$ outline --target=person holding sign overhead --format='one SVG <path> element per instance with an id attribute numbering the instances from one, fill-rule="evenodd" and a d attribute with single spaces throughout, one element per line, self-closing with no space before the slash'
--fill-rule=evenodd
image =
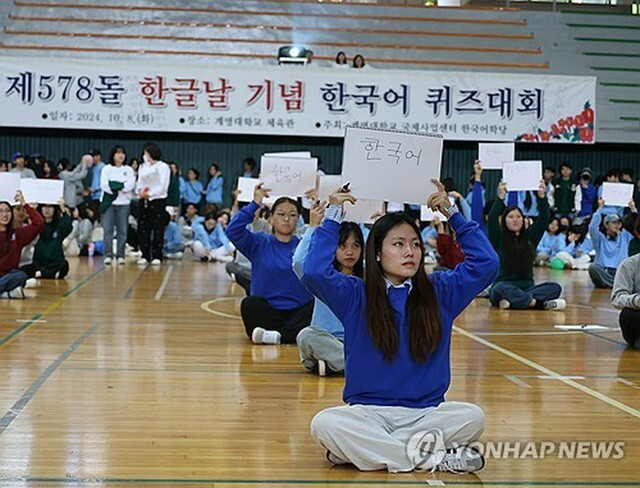
<path id="1" fill-rule="evenodd" d="M 271 219 L 273 227 L 272 235 L 251 232 L 247 227 L 254 219 L 256 213 L 264 198 L 269 196 L 270 189 L 264 188 L 262 183 L 255 186 L 252 202 L 238 211 L 227 227 L 227 235 L 239 251 L 250 260 L 252 265 L 251 296 L 245 297 L 241 304 L 241 313 L 247 336 L 256 344 L 295 344 L 297 334 L 310 324 L 313 311 L 313 297 L 300 282 L 292 269 L 292 258 L 299 241 L 294 235 L 300 213 L 297 201 L 287 197 L 280 197 L 274 203 L 271 210 Z"/>
<path id="2" fill-rule="evenodd" d="M 64 255 L 63 241 L 73 230 L 71 218 L 66 207 L 64 200 L 60 199 L 58 205 L 45 204 L 40 206 L 39 210 L 43 217 L 45 224 L 35 248 L 33 263 L 22 268 L 29 278 L 62 279 L 69 273 L 69 264 Z"/>
<path id="3" fill-rule="evenodd" d="M 634 236 L 622 227 L 622 220 L 617 213 L 606 213 L 605 201 L 601 198 L 598 202 L 599 207 L 593 216 L 589 226 L 589 231 L 593 247 L 596 251 L 595 260 L 589 268 L 589 275 L 594 285 L 598 288 L 612 288 L 617 269 L 621 262 L 627 257 L 629 245 Z M 629 205 L 631 212 L 636 213 L 635 201 L 630 200 Z"/>
<path id="4" fill-rule="evenodd" d="M 14 200 L 25 209 L 31 223 L 14 229 L 13 212 L 10 203 L 5 201 L 0 202 L 0 298 L 25 298 L 23 289 L 28 278 L 26 273 L 18 269 L 23 248 L 33 241 L 43 229 L 45 224 L 43 217 L 25 202 L 22 193 L 18 191 Z"/>
<path id="5" fill-rule="evenodd" d="M 497 196 L 489 215 L 488 232 L 491 243 L 500 257 L 500 273 L 490 291 L 490 299 L 492 306 L 504 309 L 532 309 L 563 310 L 566 306 L 565 300 L 559 298 L 562 292 L 561 286 L 556 283 L 544 283 L 536 285 L 533 278 L 533 266 L 536 255 L 536 249 L 547 227 L 551 215 L 546 195 L 546 186 L 542 179 L 536 195 L 539 215 L 532 227 L 527 228 L 522 210 L 515 205 L 505 206 L 504 200 L 507 194 L 507 186 L 503 181 L 498 185 Z"/>
<path id="6" fill-rule="evenodd" d="M 362 471 L 386 469 L 390 472 L 408 472 L 418 468 L 470 474 L 484 468 L 484 459 L 480 453 L 467 445 L 479 439 L 484 427 L 484 414 L 478 406 L 467 403 L 445 401 L 444 396 L 450 384 L 450 352 L 453 321 L 481 291 L 491 283 L 498 270 L 498 257 L 476 222 L 467 222 L 451 202 L 441 183 L 433 180 L 439 190 L 428 198 L 428 207 L 444 214 L 455 231 L 466 257 L 454 270 L 427 276 L 423 264 L 425 253 L 419 230 L 412 219 L 404 213 L 389 213 L 378 219 L 372 228 L 366 244 L 365 279 L 341 274 L 333 267 L 344 203 L 356 200 L 348 191 L 332 192 L 322 225 L 314 231 L 303 271 L 302 282 L 329 307 L 345 327 L 346 379 L 343 398 L 347 405 L 325 409 L 316 415 L 311 424 L 311 434 L 327 451 L 327 459 L 334 464 L 353 464 Z M 425 435 L 438 433 L 430 453 L 424 451 Z"/>

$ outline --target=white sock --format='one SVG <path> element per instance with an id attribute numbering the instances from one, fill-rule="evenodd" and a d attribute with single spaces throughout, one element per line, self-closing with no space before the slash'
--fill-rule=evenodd
<path id="1" fill-rule="evenodd" d="M 262 339 L 263 344 L 280 344 L 281 340 L 281 334 L 277 331 L 273 331 L 265 330 L 264 334 L 263 335 L 263 341 Z"/>

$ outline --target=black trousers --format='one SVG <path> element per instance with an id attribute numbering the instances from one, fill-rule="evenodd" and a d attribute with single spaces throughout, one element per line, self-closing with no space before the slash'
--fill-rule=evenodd
<path id="1" fill-rule="evenodd" d="M 59 273 L 58 278 L 60 279 L 65 278 L 69 271 L 69 264 L 67 260 L 61 260 L 63 261 L 47 262 L 33 262 L 33 263 L 22 267 L 21 270 L 25 272 L 29 278 L 34 278 L 37 271 L 40 271 L 43 279 L 52 279 L 56 278 L 56 273 Z"/>
<path id="2" fill-rule="evenodd" d="M 635 349 L 640 349 L 640 310 L 626 308 L 621 311 L 619 318 L 619 322 L 624 340 L 629 344 L 629 346 Z"/>
<path id="3" fill-rule="evenodd" d="M 148 261 L 155 259 L 162 260 L 163 255 L 164 229 L 167 223 L 168 215 L 165 209 L 166 205 L 166 199 L 152 200 L 140 199 L 138 230 L 138 236 L 140 249 L 143 257 Z"/>
<path id="4" fill-rule="evenodd" d="M 314 304 L 313 300 L 299 308 L 290 310 L 279 310 L 272 307 L 264 298 L 253 296 L 248 296 L 243 299 L 241 303 L 241 313 L 247 335 L 251 338 L 253 331 L 257 326 L 269 330 L 279 331 L 281 335 L 281 342 L 285 344 L 292 344 L 296 343 L 296 337 L 301 330 L 310 325 Z"/>

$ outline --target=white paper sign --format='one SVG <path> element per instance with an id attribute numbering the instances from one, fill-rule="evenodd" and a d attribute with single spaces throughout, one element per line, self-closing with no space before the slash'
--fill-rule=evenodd
<path id="1" fill-rule="evenodd" d="M 342 174 L 344 182 L 350 182 L 353 196 L 373 200 L 403 202 L 426 205 L 428 196 L 436 189 L 430 178 L 440 179 L 443 138 L 435 136 L 384 131 L 347 127 L 344 144 Z"/>
<path id="2" fill-rule="evenodd" d="M 330 193 L 342 185 L 342 175 L 319 175 L 318 194 L 318 200 L 327 200 Z"/>
<path id="3" fill-rule="evenodd" d="M 433 220 L 436 215 L 441 221 L 446 221 L 449 219 L 445 215 L 440 212 L 436 211 L 436 212 L 432 211 L 429 207 L 425 206 L 421 206 L 421 213 L 420 220 L 424 222 L 429 222 Z"/>
<path id="4" fill-rule="evenodd" d="M 21 187 L 26 203 L 35 202 L 42 204 L 58 204 L 59 200 L 63 198 L 64 181 L 58 180 L 30 179 L 21 179 Z"/>
<path id="5" fill-rule="evenodd" d="M 238 181 L 237 189 L 241 191 L 238 196 L 238 202 L 251 202 L 253 199 L 253 194 L 255 187 L 259 182 L 260 180 L 256 178 L 240 177 L 239 176 Z"/>
<path id="6" fill-rule="evenodd" d="M 508 191 L 516 191 L 537 190 L 540 184 L 542 177 L 542 161 L 515 161 L 503 163 L 503 181 L 506 182 Z"/>
<path id="7" fill-rule="evenodd" d="M 268 157 L 276 157 L 299 158 L 311 158 L 311 152 L 303 151 L 305 152 L 283 152 L 267 153 L 263 154 L 263 156 Z"/>
<path id="8" fill-rule="evenodd" d="M 358 223 L 373 223 L 374 221 L 372 215 L 378 212 L 382 212 L 383 201 L 378 201 L 363 199 L 359 198 L 355 204 L 345 203 L 343 207 L 345 211 L 343 221 L 348 221 Z"/>
<path id="9" fill-rule="evenodd" d="M 267 157 L 263 156 L 261 162 L 261 171 L 260 180 L 264 182 L 264 187 L 271 189 L 272 194 L 284 195 L 294 197 L 302 196 L 305 191 L 316 187 L 317 158 L 295 158 Z"/>
<path id="10" fill-rule="evenodd" d="M 20 180 L 20 176 L 18 173 L 14 173 L 2 172 L 0 175 L 0 201 L 4 201 L 9 202 L 10 205 L 16 205 L 15 199 L 16 193 L 21 187 Z"/>
<path id="11" fill-rule="evenodd" d="M 633 193 L 634 185 L 630 183 L 620 183 L 604 182 L 603 185 L 602 197 L 607 205 L 612 206 L 627 207 L 630 200 L 633 200 Z"/>
<path id="12" fill-rule="evenodd" d="M 482 169 L 495 169 L 502 170 L 503 164 L 505 162 L 515 161 L 515 144 L 511 143 L 479 143 L 478 159 L 481 161 Z"/>

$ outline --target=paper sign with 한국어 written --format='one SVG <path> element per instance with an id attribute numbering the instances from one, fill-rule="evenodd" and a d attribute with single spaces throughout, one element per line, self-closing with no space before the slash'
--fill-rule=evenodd
<path id="1" fill-rule="evenodd" d="M 627 207 L 629 203 L 633 198 L 634 185 L 631 183 L 624 183 L 604 182 L 603 185 L 602 197 L 604 200 L 606 205 L 612 206 Z"/>
<path id="2" fill-rule="evenodd" d="M 264 182 L 264 187 L 270 189 L 272 195 L 282 195 L 295 198 L 304 195 L 305 192 L 316 187 L 317 158 L 297 158 L 267 157 L 263 156 L 261 160 L 261 166 L 260 181 Z"/>
<path id="3" fill-rule="evenodd" d="M 354 197 L 383 201 L 392 201 L 426 205 L 428 196 L 437 189 L 430 180 L 440 178 L 443 139 L 438 136 L 423 134 L 416 134 L 347 127 L 344 144 L 342 172 L 343 182 L 349 182 Z"/>
<path id="4" fill-rule="evenodd" d="M 538 190 L 542 176 L 542 161 L 537 161 L 516 161 L 503 163 L 503 180 L 507 185 L 507 191 L 515 191 Z"/>

